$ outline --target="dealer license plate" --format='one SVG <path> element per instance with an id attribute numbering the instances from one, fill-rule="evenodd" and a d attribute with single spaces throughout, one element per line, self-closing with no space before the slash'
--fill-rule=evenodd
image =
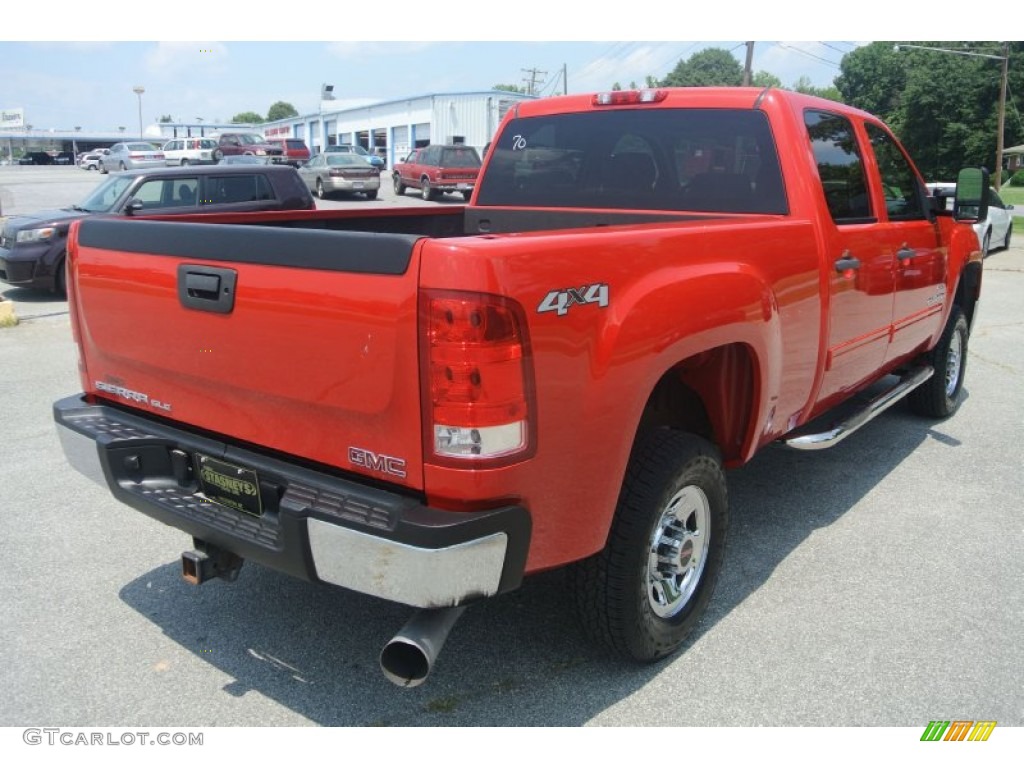
<path id="1" fill-rule="evenodd" d="M 263 514 L 258 478 L 256 472 L 197 453 L 199 469 L 199 481 L 201 493 L 210 500 L 239 511 L 258 517 Z"/>

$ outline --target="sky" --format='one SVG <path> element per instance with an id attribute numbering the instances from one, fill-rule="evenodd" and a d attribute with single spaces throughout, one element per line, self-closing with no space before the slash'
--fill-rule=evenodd
<path id="1" fill-rule="evenodd" d="M 731 48 L 738 57 L 744 56 L 743 42 L 389 42 L 285 42 L 0 42 L 0 109 L 24 108 L 26 122 L 37 128 L 104 130 L 138 126 L 138 98 L 132 88 L 142 85 L 142 119 L 146 126 L 169 114 L 176 121 L 228 121 L 243 110 L 264 114 L 278 99 L 292 104 L 302 114 L 317 112 L 321 83 L 333 84 L 336 99 L 399 99 L 428 93 L 486 90 L 497 84 L 525 85 L 527 78 L 535 77 L 540 94 L 549 95 L 561 90 L 564 65 L 570 92 L 607 90 L 617 81 L 626 86 L 633 80 L 642 85 L 647 75 L 663 78 L 679 61 L 708 46 Z M 816 85 L 829 85 L 839 72 L 838 60 L 854 43 L 761 43 L 755 46 L 754 70 L 768 69 L 787 85 L 806 75 Z"/>
<path id="2" fill-rule="evenodd" d="M 731 36 L 757 40 L 753 68 L 774 73 L 787 87 L 803 76 L 819 87 L 833 84 L 842 56 L 863 42 L 839 38 L 868 37 L 878 30 L 866 22 L 837 24 L 815 20 L 816 4 L 735 0 L 729 3 L 646 0 L 639 6 L 584 3 L 561 10 L 541 0 L 520 0 L 504 5 L 445 6 L 394 0 L 381 5 L 306 3 L 280 17 L 284 23 L 266 23 L 282 5 L 248 6 L 253 12 L 240 20 L 240 3 L 221 11 L 209 6 L 175 6 L 182 13 L 130 10 L 119 24 L 84 23 L 81 4 L 51 0 L 44 39 L 27 39 L 21 32 L 42 33 L 35 8 L 24 2 L 0 14 L 0 110 L 23 108 L 26 122 L 36 129 L 111 131 L 139 126 L 139 100 L 132 88 L 142 85 L 142 123 L 148 126 L 166 114 L 176 121 L 226 122 L 242 111 L 264 114 L 275 101 L 289 102 L 302 114 L 317 112 L 321 84 L 332 83 L 337 99 L 390 100 L 432 93 L 486 90 L 497 84 L 524 84 L 533 69 L 541 95 L 559 91 L 564 66 L 570 92 L 590 92 L 666 75 L 678 62 L 707 47 L 727 48 L 742 64 L 743 42 L 720 39 Z M 930 31 L 894 17 L 886 21 L 887 37 L 920 40 Z M 213 41 L 193 41 L 197 17 Z M 381 37 L 379 41 L 323 41 L 321 37 Z M 139 30 L 155 30 L 158 40 L 139 42 Z M 84 30 L 103 30 L 104 38 L 80 40 Z M 302 39 L 298 31 L 313 33 L 317 39 Z M 796 37 L 800 41 L 772 40 L 768 37 Z M 296 39 L 273 39 L 278 31 Z M 649 40 L 670 35 L 683 40 Z"/>

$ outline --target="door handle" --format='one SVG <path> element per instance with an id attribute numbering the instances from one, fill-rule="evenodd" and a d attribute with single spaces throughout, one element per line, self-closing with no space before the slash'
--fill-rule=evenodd
<path id="1" fill-rule="evenodd" d="M 179 300 L 183 307 L 227 315 L 233 311 L 237 276 L 237 270 L 195 265 L 179 265 L 177 274 Z"/>
<path id="2" fill-rule="evenodd" d="M 851 270 L 857 270 L 861 267 L 861 263 L 859 259 L 846 255 L 833 262 L 837 272 L 842 273 Z"/>
<path id="3" fill-rule="evenodd" d="M 907 247 L 903 247 L 896 253 L 898 260 L 903 261 L 913 258 L 916 255 L 916 251 L 912 249 Z"/>

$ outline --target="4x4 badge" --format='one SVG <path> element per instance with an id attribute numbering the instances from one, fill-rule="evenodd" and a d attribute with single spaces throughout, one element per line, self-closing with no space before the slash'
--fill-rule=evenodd
<path id="1" fill-rule="evenodd" d="M 609 286 L 605 284 L 595 284 L 578 288 L 551 291 L 546 295 L 537 308 L 538 313 L 554 311 L 560 316 L 565 315 L 570 307 L 576 304 L 582 305 L 587 304 L 597 304 L 601 307 L 607 307 L 609 303 Z"/>

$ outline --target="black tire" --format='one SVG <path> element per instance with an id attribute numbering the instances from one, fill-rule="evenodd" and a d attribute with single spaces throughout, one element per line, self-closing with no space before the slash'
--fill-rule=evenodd
<path id="1" fill-rule="evenodd" d="M 396 195 L 404 195 L 406 190 L 406 186 L 402 183 L 400 175 L 396 172 L 393 176 L 393 185 L 394 191 Z"/>
<path id="2" fill-rule="evenodd" d="M 191 161 L 187 158 L 182 158 L 180 162 L 180 166 L 185 167 L 189 166 Z"/>
<path id="3" fill-rule="evenodd" d="M 425 201 L 433 200 L 436 195 L 435 191 L 431 188 L 429 179 L 425 178 L 421 180 L 421 198 Z"/>
<path id="4" fill-rule="evenodd" d="M 100 174 L 106 174 L 109 172 L 101 161 L 99 165 L 99 170 Z"/>
<path id="5" fill-rule="evenodd" d="M 66 288 L 66 256 L 63 252 L 58 259 L 55 269 L 54 284 L 54 292 L 57 296 L 66 297 L 67 293 Z"/>
<path id="6" fill-rule="evenodd" d="M 318 198 L 323 199 L 327 199 L 328 194 L 324 188 L 323 184 L 321 179 L 316 179 L 316 194 Z"/>
<path id="7" fill-rule="evenodd" d="M 725 477 L 717 448 L 696 435 L 660 428 L 637 437 L 605 549 L 569 568 L 568 576 L 578 618 L 586 635 L 622 656 L 641 661 L 653 661 L 675 652 L 698 623 L 711 597 L 721 568 L 728 526 L 728 503 Z M 661 554 L 653 563 L 652 552 Z"/>
<path id="8" fill-rule="evenodd" d="M 986 259 L 989 254 L 991 235 L 991 228 L 985 234 L 981 245 L 982 257 Z"/>
<path id="9" fill-rule="evenodd" d="M 127 170 L 125 163 L 123 161 L 119 163 L 119 171 L 123 172 Z"/>
<path id="10" fill-rule="evenodd" d="M 1010 248 L 1013 225 L 1012 227 L 1012 220 L 1008 228 L 1005 237 L 1003 247 L 1006 249 Z"/>
<path id="11" fill-rule="evenodd" d="M 934 367 L 934 374 L 929 380 L 910 393 L 908 400 L 912 410 L 919 415 L 931 418 L 948 418 L 959 408 L 966 369 L 968 346 L 968 327 L 965 315 L 958 306 L 954 306 L 939 343 L 927 356 L 927 361 Z"/>
<path id="12" fill-rule="evenodd" d="M 364 193 L 367 200 L 376 200 L 378 196 L 378 190 L 369 190 Z"/>
<path id="13" fill-rule="evenodd" d="M 215 149 L 212 153 L 212 158 L 215 163 L 219 163 L 223 156 L 223 152 L 219 149 Z"/>
<path id="14" fill-rule="evenodd" d="M 472 195 L 472 191 L 464 191 L 460 194 L 462 194 L 464 201 L 468 203 L 470 200 Z"/>

